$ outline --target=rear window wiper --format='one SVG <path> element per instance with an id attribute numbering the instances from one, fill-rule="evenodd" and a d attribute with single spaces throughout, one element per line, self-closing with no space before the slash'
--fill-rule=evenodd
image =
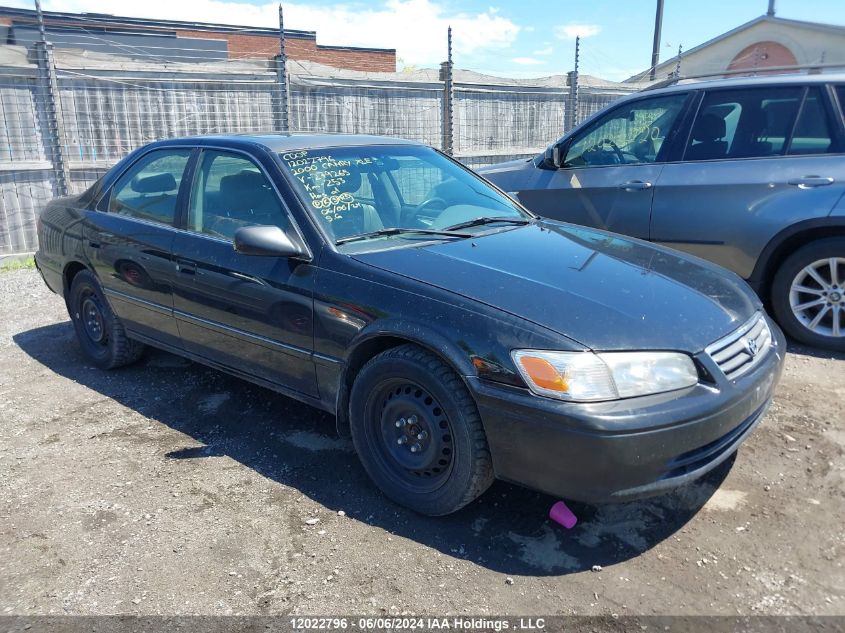
<path id="1" fill-rule="evenodd" d="M 456 232 L 450 229 L 439 230 L 418 228 L 390 227 L 374 231 L 346 236 L 335 241 L 335 245 L 339 245 L 350 242 L 364 240 L 376 237 L 406 234 L 434 235 L 439 236 L 461 238 L 468 238 L 473 236 L 465 233 Z"/>
<path id="2" fill-rule="evenodd" d="M 493 223 L 505 223 L 521 225 L 530 224 L 532 220 L 525 218 L 503 217 L 488 217 L 479 217 L 447 227 L 443 230 L 450 231 Z"/>

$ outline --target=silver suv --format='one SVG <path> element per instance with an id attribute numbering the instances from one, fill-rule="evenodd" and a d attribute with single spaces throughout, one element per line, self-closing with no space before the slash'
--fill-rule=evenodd
<path id="1" fill-rule="evenodd" d="M 729 268 L 748 281 L 769 306 L 784 330 L 800 342 L 845 351 L 845 74 L 772 76 L 676 84 L 671 87 L 642 91 L 611 104 L 549 147 L 543 155 L 479 169 L 481 174 L 540 215 L 626 234 L 692 253 Z"/>

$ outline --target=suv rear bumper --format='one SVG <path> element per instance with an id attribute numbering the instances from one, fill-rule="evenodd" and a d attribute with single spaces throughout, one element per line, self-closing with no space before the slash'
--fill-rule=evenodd
<path id="1" fill-rule="evenodd" d="M 499 386 L 473 378 L 470 382 L 487 435 L 497 477 L 564 498 L 592 503 L 627 500 L 660 494 L 702 476 L 730 457 L 764 417 L 781 374 L 786 346 L 784 336 L 777 327 L 770 323 L 774 343 L 764 359 L 751 371 L 735 381 L 728 381 L 723 377 L 717 385 L 702 384 L 680 391 L 613 402 L 585 404 L 566 403 L 536 396 L 526 390 Z"/>

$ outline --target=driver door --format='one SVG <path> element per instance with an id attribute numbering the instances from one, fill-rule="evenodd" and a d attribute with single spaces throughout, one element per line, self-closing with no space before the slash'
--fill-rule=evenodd
<path id="1" fill-rule="evenodd" d="M 563 167 L 556 170 L 537 169 L 534 175 L 538 182 L 518 192 L 520 201 L 541 216 L 607 230 L 645 239 L 649 238 L 650 214 L 654 188 L 673 135 L 679 124 L 689 94 L 680 93 L 645 98 L 625 103 L 611 110 L 562 142 Z"/>

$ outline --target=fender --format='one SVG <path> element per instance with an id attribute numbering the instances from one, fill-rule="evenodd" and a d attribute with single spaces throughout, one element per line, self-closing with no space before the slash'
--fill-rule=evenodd
<path id="1" fill-rule="evenodd" d="M 766 294 L 773 275 L 776 269 L 789 253 L 808 241 L 841 235 L 845 235 L 845 216 L 830 216 L 823 218 L 808 219 L 789 226 L 778 233 L 768 242 L 758 258 L 755 267 L 747 281 L 762 298 Z"/>
<path id="2" fill-rule="evenodd" d="M 342 436 L 349 436 L 348 404 L 351 379 L 369 358 L 389 348 L 406 342 L 418 345 L 436 354 L 452 367 L 465 383 L 467 378 L 477 376 L 478 372 L 473 365 L 469 354 L 430 327 L 420 323 L 392 318 L 372 322 L 359 332 L 349 343 L 346 355 L 343 359 L 343 367 L 339 373 L 335 397 L 336 405 L 337 431 Z"/>

